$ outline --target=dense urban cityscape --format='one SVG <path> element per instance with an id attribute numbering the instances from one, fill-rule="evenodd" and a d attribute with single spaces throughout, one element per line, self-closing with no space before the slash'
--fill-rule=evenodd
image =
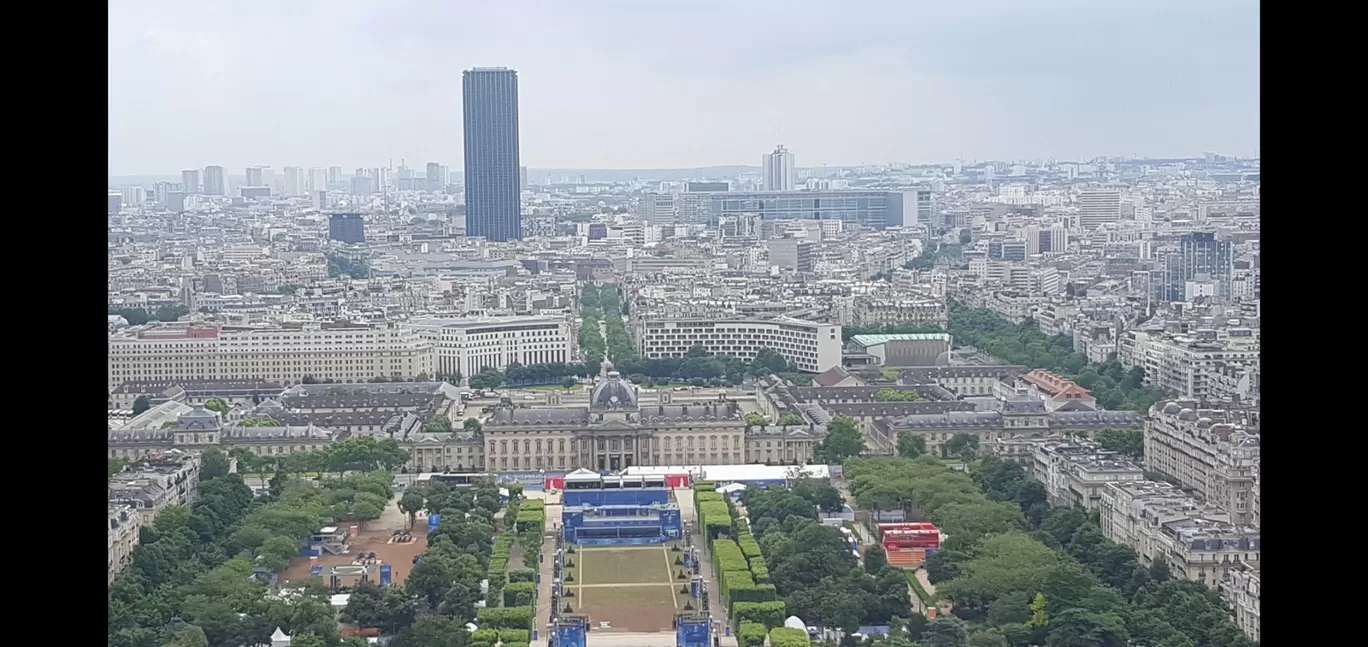
<path id="1" fill-rule="evenodd" d="M 518 72 L 475 67 L 462 73 L 463 159 L 376 160 L 372 166 L 196 167 L 169 177 L 111 177 L 108 199 L 108 569 L 110 647 L 328 647 L 849 646 L 1248 647 L 1260 643 L 1260 160 L 1212 153 L 1180 158 L 965 160 L 856 166 L 803 166 L 803 149 L 755 150 L 757 165 L 654 171 L 536 168 L 520 157 Z"/>

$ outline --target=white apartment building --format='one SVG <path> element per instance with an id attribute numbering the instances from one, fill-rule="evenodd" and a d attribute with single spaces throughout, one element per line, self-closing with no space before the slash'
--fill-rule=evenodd
<path id="1" fill-rule="evenodd" d="M 465 376 L 475 375 L 485 368 L 503 369 L 514 361 L 523 365 L 576 361 L 575 335 L 572 325 L 562 318 L 550 316 L 509 316 L 503 317 L 429 318 L 415 320 L 409 324 L 420 338 L 432 345 L 435 355 L 433 366 L 436 374 L 449 375 L 458 372 Z"/>
<path id="2" fill-rule="evenodd" d="M 200 483 L 201 464 L 200 455 L 177 450 L 143 455 L 111 479 L 108 485 L 108 504 L 126 505 L 143 512 L 142 522 L 150 523 L 160 511 L 169 506 L 190 505 L 198 499 Z"/>
<path id="3" fill-rule="evenodd" d="M 1108 222 L 1117 222 L 1120 218 L 1120 193 L 1116 191 L 1084 191 L 1077 198 L 1079 226 L 1084 229 L 1092 229 Z"/>
<path id="4" fill-rule="evenodd" d="M 141 525 L 141 516 L 135 507 L 125 504 L 109 504 L 108 509 L 108 525 L 107 529 L 108 547 L 108 581 L 112 581 L 131 561 L 131 552 L 139 543 L 139 529 Z"/>
<path id="5" fill-rule="evenodd" d="M 123 329 L 109 338 L 109 389 L 127 381 L 267 381 L 287 384 L 300 382 L 304 376 L 341 381 L 363 382 L 377 376 L 413 378 L 421 374 L 433 374 L 433 345 L 406 326 L 393 322 L 375 324 L 336 322 L 328 323 L 289 323 L 265 326 L 221 326 L 196 323 L 153 324 Z"/>
<path id="6" fill-rule="evenodd" d="M 1142 468 L 1112 452 L 1104 450 L 1094 443 L 1066 441 L 1041 443 L 1035 447 L 1031 469 L 1032 476 L 1045 486 L 1049 502 L 1056 506 L 1080 506 L 1090 510 L 1098 509 L 1103 489 L 1110 483 L 1131 482 L 1144 480 Z"/>
<path id="7" fill-rule="evenodd" d="M 1243 563 L 1226 570 L 1219 586 L 1220 594 L 1230 606 L 1235 622 L 1250 639 L 1256 642 L 1260 642 L 1260 589 L 1261 579 L 1259 569 Z"/>
<path id="8" fill-rule="evenodd" d="M 703 346 L 712 354 L 752 359 L 761 348 L 770 348 L 786 358 L 798 370 L 815 374 L 842 364 L 842 343 L 841 326 L 822 324 L 785 317 L 771 319 L 746 319 L 726 320 L 704 319 L 640 319 L 637 323 L 636 339 L 641 356 L 648 358 L 684 357 L 693 346 Z"/>
<path id="9" fill-rule="evenodd" d="M 1117 358 L 1126 366 L 1142 366 L 1151 385 L 1177 392 L 1184 397 L 1198 399 L 1215 399 L 1231 395 L 1225 391 L 1236 391 L 1250 386 L 1247 379 L 1242 386 L 1238 377 L 1233 381 L 1220 375 L 1228 365 L 1239 364 L 1256 374 L 1260 369 L 1260 342 L 1251 329 L 1229 329 L 1224 337 L 1201 339 L 1190 336 L 1164 337 L 1141 331 L 1129 331 L 1121 338 Z"/>
<path id="10" fill-rule="evenodd" d="M 1194 491 L 1206 501 L 1225 509 L 1234 523 L 1251 523 L 1254 517 L 1255 470 L 1260 458 L 1260 439 L 1257 412 L 1199 409 L 1196 401 L 1176 401 L 1155 404 L 1145 424 L 1145 461 L 1147 469 L 1173 477 L 1183 486 Z"/>
<path id="11" fill-rule="evenodd" d="M 884 298 L 862 295 L 853 299 L 853 312 L 854 322 L 859 325 L 886 324 L 933 324 L 945 327 L 948 323 L 948 311 L 945 299 L 899 297 L 895 298 Z"/>
<path id="12" fill-rule="evenodd" d="M 1103 535 L 1112 541 L 1133 548 L 1141 563 L 1147 566 L 1159 559 L 1166 561 L 1175 578 L 1200 582 L 1215 589 L 1231 569 L 1259 566 L 1261 547 L 1258 527 L 1231 523 L 1224 511 L 1214 506 L 1201 504 L 1168 483 L 1141 481 L 1109 484 L 1103 493 L 1099 508 Z"/>

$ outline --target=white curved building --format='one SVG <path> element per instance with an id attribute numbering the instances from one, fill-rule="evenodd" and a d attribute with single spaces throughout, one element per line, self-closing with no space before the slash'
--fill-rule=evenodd
<path id="1" fill-rule="evenodd" d="M 499 317 L 422 318 L 412 321 L 410 325 L 420 337 L 432 344 L 435 352 L 434 366 L 436 373 L 445 376 L 458 372 L 465 376 L 475 375 L 485 368 L 503 369 L 513 361 L 525 365 L 575 361 L 575 335 L 570 323 L 562 318 L 553 316 L 509 316 Z"/>
<path id="2" fill-rule="evenodd" d="M 640 354 L 647 358 L 683 358 L 694 345 L 706 347 L 710 354 L 752 359 L 761 348 L 772 348 L 790 362 L 799 371 L 818 373 L 842 364 L 842 341 L 841 326 L 822 324 L 782 316 L 771 319 L 646 319 L 639 322 L 637 328 L 637 342 Z"/>

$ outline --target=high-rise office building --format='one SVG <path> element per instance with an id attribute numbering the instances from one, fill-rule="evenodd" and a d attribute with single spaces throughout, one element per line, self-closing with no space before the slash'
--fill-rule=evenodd
<path id="1" fill-rule="evenodd" d="M 1079 207 L 1079 226 L 1083 229 L 1093 229 L 1104 223 L 1118 221 L 1120 217 L 1120 193 L 1116 191 L 1084 191 L 1078 196 L 1077 203 Z"/>
<path id="2" fill-rule="evenodd" d="M 114 216 L 119 214 L 122 208 L 123 196 L 121 192 L 112 192 L 108 192 L 108 216 Z"/>
<path id="3" fill-rule="evenodd" d="M 319 167 L 309 169 L 308 176 L 308 189 L 310 193 L 327 190 L 329 182 L 328 177 L 328 169 Z"/>
<path id="4" fill-rule="evenodd" d="M 671 194 L 644 193 L 641 198 L 638 215 L 650 225 L 664 225 L 677 223 L 678 214 L 676 208 L 676 201 Z"/>
<path id="5" fill-rule="evenodd" d="M 430 162 L 426 164 L 426 183 L 427 191 L 435 193 L 441 191 L 445 188 L 445 174 L 441 164 L 434 162 Z"/>
<path id="6" fill-rule="evenodd" d="M 519 173 L 519 183 L 520 190 L 525 190 L 528 185 L 528 168 L 525 166 L 520 166 Z"/>
<path id="7" fill-rule="evenodd" d="M 283 196 L 295 196 L 304 195 L 305 191 L 303 169 L 296 167 L 285 167 L 283 172 L 284 176 L 283 180 L 284 184 Z"/>
<path id="8" fill-rule="evenodd" d="M 520 167 L 519 148 L 517 72 L 504 68 L 477 68 L 463 72 L 465 202 L 467 209 L 467 234 L 497 241 L 520 239 L 522 235 L 519 172 Z"/>
<path id="9" fill-rule="evenodd" d="M 203 185 L 203 193 L 207 195 L 221 196 L 226 195 L 226 179 L 224 169 L 222 166 L 211 165 L 204 168 Z"/>
<path id="10" fill-rule="evenodd" d="M 245 185 L 252 187 L 265 186 L 264 181 L 264 167 L 248 167 L 246 170 L 246 178 Z"/>
<path id="11" fill-rule="evenodd" d="M 1188 299 L 1189 283 L 1210 284 L 1215 297 L 1222 300 L 1231 298 L 1234 256 L 1232 243 L 1218 239 L 1214 232 L 1194 232 L 1181 236 L 1177 248 L 1164 254 L 1161 267 L 1163 274 L 1162 299 L 1170 301 L 1183 301 Z M 1201 292 L 1199 285 L 1194 291 Z"/>
<path id="12" fill-rule="evenodd" d="M 200 174 L 198 170 L 182 170 L 182 185 L 184 194 L 191 195 L 200 193 Z"/>
<path id="13" fill-rule="evenodd" d="M 331 214 L 329 223 L 329 239 L 349 244 L 357 244 L 365 242 L 364 225 L 364 220 L 361 214 L 354 213 Z"/>
<path id="14" fill-rule="evenodd" d="M 133 206 L 139 206 L 146 201 L 146 191 L 144 187 L 128 187 L 121 190 L 122 200 L 122 204 Z"/>
<path id="15" fill-rule="evenodd" d="M 763 156 L 763 189 L 767 191 L 793 191 L 795 186 L 795 159 L 793 154 L 787 151 L 783 145 L 778 145 L 774 151 Z"/>
<path id="16" fill-rule="evenodd" d="M 339 166 L 330 166 L 327 170 L 327 181 L 330 185 L 342 182 L 343 180 L 343 168 Z"/>

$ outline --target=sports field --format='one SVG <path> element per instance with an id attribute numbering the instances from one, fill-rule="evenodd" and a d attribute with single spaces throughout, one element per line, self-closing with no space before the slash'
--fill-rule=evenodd
<path id="1" fill-rule="evenodd" d="M 676 577 L 685 567 L 674 563 L 683 553 L 673 552 L 666 546 L 605 547 L 577 548 L 575 553 L 567 555 L 567 573 L 566 590 L 574 595 L 564 598 L 576 614 L 588 615 L 594 631 L 615 630 L 637 632 L 669 631 L 676 614 L 683 610 L 690 598 L 687 590 L 690 580 Z M 600 627 L 602 622 L 610 623 L 607 629 Z"/>

